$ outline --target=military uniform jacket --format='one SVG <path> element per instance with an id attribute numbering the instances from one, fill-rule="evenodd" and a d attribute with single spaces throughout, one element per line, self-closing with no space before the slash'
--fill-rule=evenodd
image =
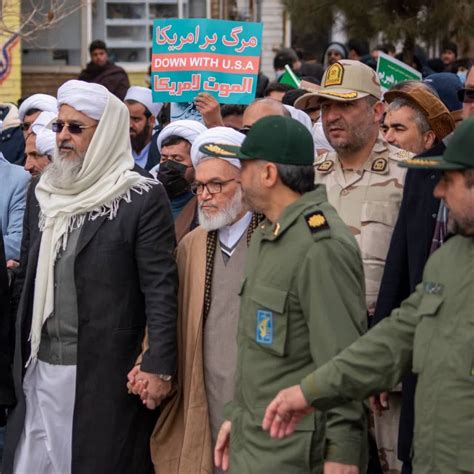
<path id="1" fill-rule="evenodd" d="M 328 204 L 324 187 L 319 185 L 316 190 L 305 194 L 298 200 L 286 208 L 278 221 L 273 225 L 267 220 L 254 232 L 249 250 L 245 275 L 241 290 L 241 305 L 238 335 L 238 362 L 234 401 L 226 407 L 226 417 L 232 421 L 231 448 L 231 473 L 257 473 L 262 474 L 319 472 L 323 458 L 350 464 L 364 464 L 365 448 L 365 414 L 362 402 L 350 403 L 327 413 L 327 423 L 320 413 L 306 416 L 301 422 L 295 435 L 284 440 L 273 440 L 260 428 L 265 408 L 279 390 L 298 383 L 301 379 L 347 346 L 364 332 L 366 321 L 362 263 L 356 242 L 333 208 Z"/>
<path id="2" fill-rule="evenodd" d="M 399 162 L 412 156 L 409 152 L 393 147 L 380 135 L 362 169 L 358 170 L 344 170 L 335 151 L 324 155 L 315 165 L 315 181 L 326 185 L 329 201 L 335 208 L 342 219 L 350 228 L 360 247 L 364 266 L 367 304 L 370 316 L 374 312 L 385 263 L 391 238 L 398 215 L 403 193 L 406 170 L 398 166 Z"/>
<path id="3" fill-rule="evenodd" d="M 416 291 L 385 319 L 376 326 L 367 334 L 332 361 L 309 376 L 301 384 L 307 400 L 317 408 L 324 409 L 349 399 L 363 399 L 371 393 L 393 387 L 410 368 L 419 376 L 415 398 L 414 474 L 458 474 L 474 472 L 474 237 L 455 236 L 431 256 L 426 265 L 422 282 L 417 286 Z"/>

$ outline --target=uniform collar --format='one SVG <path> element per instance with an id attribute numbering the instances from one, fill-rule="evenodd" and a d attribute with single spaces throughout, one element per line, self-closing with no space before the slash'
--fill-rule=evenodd
<path id="1" fill-rule="evenodd" d="M 296 201 L 284 209 L 278 220 L 272 224 L 266 218 L 260 226 L 261 231 L 263 234 L 263 239 L 272 241 L 277 240 L 280 236 L 284 234 L 287 229 L 291 227 L 294 222 L 299 216 L 303 214 L 306 208 L 312 208 L 315 206 L 327 201 L 327 195 L 325 185 L 317 185 L 315 190 L 305 193 Z"/>

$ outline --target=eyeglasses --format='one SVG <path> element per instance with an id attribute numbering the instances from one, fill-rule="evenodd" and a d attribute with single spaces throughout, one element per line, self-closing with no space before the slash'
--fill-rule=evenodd
<path id="1" fill-rule="evenodd" d="M 51 124 L 51 128 L 54 133 L 60 133 L 63 131 L 64 127 L 67 127 L 68 131 L 72 134 L 81 134 L 83 130 L 89 128 L 95 127 L 98 125 L 89 125 L 89 126 L 72 123 L 54 122 Z"/>
<path id="2" fill-rule="evenodd" d="M 191 190 L 193 194 L 197 195 L 201 195 L 205 188 L 210 195 L 218 194 L 218 193 L 222 192 L 222 186 L 236 180 L 234 179 L 230 179 L 225 181 L 219 182 L 197 183 L 192 183 Z"/>
<path id="3" fill-rule="evenodd" d="M 458 98 L 461 102 L 466 103 L 473 103 L 474 101 L 474 89 L 472 88 L 463 88 L 458 91 Z"/>
<path id="4" fill-rule="evenodd" d="M 33 123 L 24 122 L 22 123 L 21 123 L 20 127 L 22 131 L 28 131 L 30 128 L 32 124 Z"/>
<path id="5" fill-rule="evenodd" d="M 244 126 L 244 127 L 238 130 L 241 133 L 245 135 L 247 135 L 251 128 L 251 126 Z"/>

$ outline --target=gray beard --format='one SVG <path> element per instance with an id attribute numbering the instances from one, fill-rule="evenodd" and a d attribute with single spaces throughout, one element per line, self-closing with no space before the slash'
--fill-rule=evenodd
<path id="1" fill-rule="evenodd" d="M 53 155 L 52 162 L 45 169 L 43 174 L 45 179 L 53 186 L 57 188 L 64 189 L 68 188 L 75 182 L 84 162 L 85 154 L 74 158 L 65 158 L 61 152 Z"/>
<path id="2" fill-rule="evenodd" d="M 233 223 L 236 219 L 243 209 L 243 202 L 242 198 L 243 194 L 241 188 L 238 188 L 234 195 L 225 208 L 214 214 L 216 215 L 208 216 L 201 208 L 201 206 L 198 207 L 198 213 L 199 223 L 207 232 L 217 230 Z"/>

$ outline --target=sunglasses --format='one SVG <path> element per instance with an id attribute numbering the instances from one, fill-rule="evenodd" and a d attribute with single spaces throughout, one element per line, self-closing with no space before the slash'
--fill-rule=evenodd
<path id="1" fill-rule="evenodd" d="M 458 98 L 461 102 L 466 103 L 473 103 L 474 101 L 474 89 L 470 88 L 463 88 L 458 91 Z"/>
<path id="2" fill-rule="evenodd" d="M 21 123 L 20 127 L 22 131 L 28 131 L 32 124 L 33 123 L 28 123 L 22 122 L 24 123 Z"/>
<path id="3" fill-rule="evenodd" d="M 89 126 L 72 123 L 54 122 L 51 124 L 51 128 L 54 133 L 61 133 L 65 127 L 68 129 L 69 133 L 74 134 L 81 134 L 83 130 L 89 128 L 96 127 L 96 125 L 89 125 Z"/>

